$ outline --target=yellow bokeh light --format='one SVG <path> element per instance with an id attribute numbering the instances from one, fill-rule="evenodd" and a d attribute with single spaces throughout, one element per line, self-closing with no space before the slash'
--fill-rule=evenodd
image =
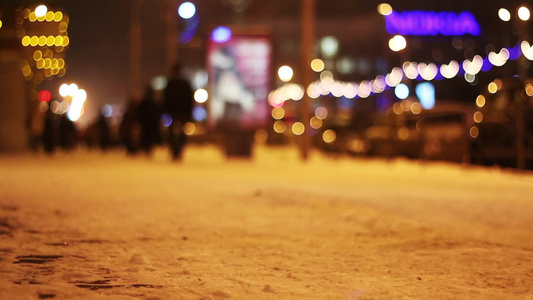
<path id="1" fill-rule="evenodd" d="M 321 72 L 323 71 L 325 67 L 325 62 L 320 59 L 316 58 L 318 59 L 313 59 L 311 63 L 311 67 L 313 71 L 317 72 Z"/>
<path id="2" fill-rule="evenodd" d="M 403 110 L 401 104 L 399 102 L 395 102 L 393 106 L 393 110 L 395 114 L 402 114 L 403 112 Z"/>
<path id="3" fill-rule="evenodd" d="M 420 103 L 416 102 L 412 103 L 410 108 L 412 113 L 415 114 L 420 114 L 422 110 L 422 107 Z"/>
<path id="4" fill-rule="evenodd" d="M 183 128 L 183 132 L 187 135 L 192 135 L 194 134 L 196 130 L 196 126 L 192 123 L 190 122 L 188 122 L 184 124 Z"/>
<path id="5" fill-rule="evenodd" d="M 479 108 L 484 107 L 484 106 L 486 103 L 486 99 L 483 95 L 479 95 L 476 99 L 476 104 Z"/>
<path id="6" fill-rule="evenodd" d="M 497 92 L 498 88 L 496 83 L 494 82 L 490 82 L 492 83 L 489 83 L 488 87 L 488 91 L 493 94 Z"/>
<path id="7" fill-rule="evenodd" d="M 390 4 L 384 3 L 382 3 L 378 5 L 378 12 L 382 15 L 384 16 L 392 14 L 393 10 Z"/>
<path id="8" fill-rule="evenodd" d="M 61 33 L 63 33 L 67 31 L 68 25 L 66 22 L 60 22 L 59 26 L 58 27 L 58 31 Z"/>
<path id="9" fill-rule="evenodd" d="M 498 15 L 501 20 L 505 22 L 506 22 L 510 21 L 511 17 L 511 16 L 510 12 L 506 9 L 504 8 L 500 8 L 498 12 Z"/>
<path id="10" fill-rule="evenodd" d="M 45 64 L 45 60 L 41 58 L 41 59 L 36 62 L 36 65 L 38 69 L 40 69 L 44 68 Z"/>
<path id="11" fill-rule="evenodd" d="M 474 127 L 471 127 L 469 132 L 471 137 L 473 138 L 477 138 L 479 135 L 479 130 L 476 126 L 472 126 Z"/>
<path id="12" fill-rule="evenodd" d="M 69 40 L 68 36 L 64 36 L 66 37 L 63 37 L 63 42 L 62 46 L 66 46 L 65 47 L 69 45 Z"/>
<path id="13" fill-rule="evenodd" d="M 28 65 L 26 65 L 22 67 L 22 72 L 25 77 L 27 77 L 31 75 L 32 71 L 31 72 L 31 67 Z"/>
<path id="14" fill-rule="evenodd" d="M 480 111 L 476 111 L 473 116 L 474 121 L 477 123 L 481 123 L 483 120 L 483 115 Z"/>
<path id="15" fill-rule="evenodd" d="M 22 39 L 22 44 L 23 46 L 27 46 L 30 45 L 31 39 L 29 36 L 24 36 Z"/>
<path id="16" fill-rule="evenodd" d="M 56 36 L 55 39 L 55 46 L 60 47 L 58 46 L 62 46 L 63 42 L 63 37 L 61 36 Z"/>
<path id="17" fill-rule="evenodd" d="M 296 135 L 302 135 L 305 131 L 305 126 L 304 124 L 300 122 L 297 122 L 292 125 L 292 132 Z"/>
<path id="18" fill-rule="evenodd" d="M 526 86 L 525 90 L 528 97 L 529 95 L 530 97 L 533 96 L 533 85 L 529 83 Z"/>
<path id="19" fill-rule="evenodd" d="M 38 37 L 38 44 L 39 46 L 43 46 L 46 45 L 47 39 L 45 36 L 42 36 Z"/>
<path id="20" fill-rule="evenodd" d="M 41 59 L 42 57 L 43 56 L 41 51 L 39 50 L 38 50 L 34 52 L 33 57 L 34 61 L 37 61 Z"/>
<path id="21" fill-rule="evenodd" d="M 323 121 L 319 118 L 315 116 L 313 116 L 310 120 L 310 126 L 314 129 L 318 129 L 322 127 L 323 123 Z"/>
<path id="22" fill-rule="evenodd" d="M 62 12 L 58 12 L 60 11 L 56 12 L 55 11 L 54 17 L 54 21 L 58 22 L 62 20 L 63 19 L 63 15 Z"/>
<path id="23" fill-rule="evenodd" d="M 30 13 L 30 10 L 27 8 L 23 10 L 23 17 L 24 19 L 28 19 L 30 15 L 31 11 Z"/>
<path id="24" fill-rule="evenodd" d="M 324 142 L 329 143 L 333 143 L 336 139 L 336 133 L 334 130 L 330 129 L 324 131 L 322 135 Z"/>
<path id="25" fill-rule="evenodd" d="M 55 43 L 55 37 L 53 36 L 48 36 L 47 38 L 46 45 L 49 46 L 53 46 Z"/>
<path id="26" fill-rule="evenodd" d="M 36 16 L 35 12 L 31 12 L 29 15 L 29 18 L 30 22 L 35 22 L 37 20 L 37 16 Z"/>
<path id="27" fill-rule="evenodd" d="M 282 119 L 285 115 L 285 110 L 281 107 L 275 107 L 277 108 L 273 108 L 271 114 L 274 119 L 278 120 Z"/>
<path id="28" fill-rule="evenodd" d="M 276 133 L 284 133 L 286 130 L 286 123 L 282 121 L 277 121 L 273 124 L 273 128 Z"/>
<path id="29" fill-rule="evenodd" d="M 55 16 L 54 12 L 50 11 L 49 10 L 46 14 L 45 19 L 46 17 L 46 21 L 50 22 L 53 21 Z"/>
<path id="30" fill-rule="evenodd" d="M 31 39 L 30 43 L 32 47 L 33 46 L 37 46 L 39 43 L 39 38 L 36 36 L 32 36 Z"/>
<path id="31" fill-rule="evenodd" d="M 0 29 L 2 26 L 2 21 L 0 19 Z"/>
<path id="32" fill-rule="evenodd" d="M 60 58 L 59 60 L 58 58 L 58 67 L 59 69 L 63 69 L 65 66 L 65 62 L 64 60 Z"/>

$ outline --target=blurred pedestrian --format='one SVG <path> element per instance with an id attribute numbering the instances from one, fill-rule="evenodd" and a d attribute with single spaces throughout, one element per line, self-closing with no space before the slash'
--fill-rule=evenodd
<path id="1" fill-rule="evenodd" d="M 68 118 L 66 114 L 60 115 L 59 126 L 59 146 L 63 149 L 67 151 L 72 151 L 77 144 L 78 135 L 78 131 L 74 123 Z"/>
<path id="2" fill-rule="evenodd" d="M 186 142 L 186 136 L 183 130 L 183 124 L 192 120 L 192 111 L 194 103 L 192 88 L 189 82 L 182 77 L 182 70 L 180 64 L 176 64 L 173 69 L 164 92 L 163 107 L 163 112 L 169 115 L 172 119 L 172 123 L 168 127 L 168 140 L 173 159 L 177 160 L 181 159 L 183 148 Z"/>
<path id="3" fill-rule="evenodd" d="M 123 116 L 119 131 L 122 143 L 125 145 L 126 149 L 128 155 L 134 155 L 138 152 L 139 144 L 139 138 L 140 132 L 139 127 L 139 123 L 137 118 L 138 114 L 137 112 L 138 108 L 138 101 L 132 98 L 128 101 L 126 109 Z"/>
<path id="4" fill-rule="evenodd" d="M 54 115 L 49 108 L 46 112 L 44 120 L 44 125 L 42 137 L 44 152 L 51 155 L 55 150 L 57 135 L 57 125 L 55 120 Z"/>
<path id="5" fill-rule="evenodd" d="M 151 87 L 147 87 L 144 94 L 143 98 L 139 105 L 138 112 L 138 118 L 140 125 L 140 142 L 141 148 L 146 154 L 150 155 L 154 146 L 159 140 L 159 131 L 160 117 L 159 110 L 155 101 L 154 96 L 154 92 Z"/>
<path id="6" fill-rule="evenodd" d="M 101 112 L 99 116 L 95 128 L 96 126 L 97 131 L 98 143 L 102 151 L 106 151 L 111 145 L 111 135 L 110 126 L 109 126 L 107 117 Z"/>

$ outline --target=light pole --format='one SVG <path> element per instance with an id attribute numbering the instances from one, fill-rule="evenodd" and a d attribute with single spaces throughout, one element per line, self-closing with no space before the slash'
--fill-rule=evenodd
<path id="1" fill-rule="evenodd" d="M 519 170 L 525 169 L 525 145 L 524 141 L 525 137 L 524 114 L 523 110 L 524 104 L 521 94 L 515 97 L 516 113 L 515 123 L 516 131 L 516 140 L 515 144 L 516 148 L 516 163 Z M 516 25 L 518 30 L 518 36 L 522 41 L 528 39 L 528 33 L 526 23 L 530 17 L 530 12 L 528 8 L 524 6 L 522 6 L 517 9 L 517 16 L 520 21 L 517 21 Z M 527 58 L 522 54 L 518 60 L 518 69 L 520 81 L 524 83 L 528 76 Z M 498 15 L 501 20 L 506 22 L 512 19 L 511 13 L 506 8 L 501 8 L 498 13 Z"/>

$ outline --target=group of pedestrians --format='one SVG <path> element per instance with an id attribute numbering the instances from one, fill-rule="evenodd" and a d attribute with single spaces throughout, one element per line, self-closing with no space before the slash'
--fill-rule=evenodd
<path id="1" fill-rule="evenodd" d="M 164 91 L 162 104 L 159 106 L 155 99 L 155 91 L 150 87 L 146 87 L 142 99 L 138 100 L 132 98 L 128 103 L 121 122 L 119 133 L 121 141 L 129 155 L 134 155 L 140 152 L 150 155 L 155 145 L 162 142 L 165 136 L 174 160 L 181 159 L 183 149 L 186 142 L 186 136 L 183 130 L 183 125 L 188 122 L 192 121 L 192 112 L 194 104 L 193 93 L 191 85 L 182 75 L 182 70 L 180 64 L 174 66 L 166 87 Z M 161 117 L 165 114 L 168 120 L 165 125 L 167 129 L 166 135 L 160 131 L 161 125 Z"/>

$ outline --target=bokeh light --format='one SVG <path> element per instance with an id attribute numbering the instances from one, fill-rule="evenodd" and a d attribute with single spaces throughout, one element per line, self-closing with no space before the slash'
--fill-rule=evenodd
<path id="1" fill-rule="evenodd" d="M 183 2 L 178 8 L 178 14 L 181 18 L 185 19 L 189 19 L 193 17 L 194 16 L 196 12 L 196 8 L 194 4 L 190 2 Z"/>
<path id="2" fill-rule="evenodd" d="M 485 103 L 486 103 L 486 99 L 483 95 L 479 95 L 476 99 L 476 103 L 477 107 L 481 108 L 484 107 Z"/>
<path id="3" fill-rule="evenodd" d="M 302 135 L 305 131 L 305 125 L 303 123 L 299 122 L 295 122 L 292 126 L 292 130 L 293 134 L 298 135 Z"/>
<path id="4" fill-rule="evenodd" d="M 501 20 L 506 22 L 510 21 L 511 17 L 511 16 L 510 12 L 506 9 L 504 8 L 500 8 L 498 12 L 498 15 Z"/>
<path id="5" fill-rule="evenodd" d="M 193 110 L 193 116 L 194 120 L 199 122 L 204 121 L 207 117 L 207 113 L 206 109 L 202 106 L 195 106 Z"/>
<path id="6" fill-rule="evenodd" d="M 394 92 L 397 98 L 402 99 L 402 100 L 408 98 L 410 93 L 409 88 L 406 84 L 402 83 L 395 87 Z"/>
<path id="7" fill-rule="evenodd" d="M 284 118 L 285 114 L 285 110 L 281 107 L 275 107 L 274 109 L 273 107 L 271 114 L 274 119 L 279 120 L 283 118 Z"/>
<path id="8" fill-rule="evenodd" d="M 203 89 L 199 89 L 195 91 L 194 96 L 194 100 L 199 103 L 203 103 L 207 101 L 208 97 L 208 93 L 207 90 Z"/>
<path id="9" fill-rule="evenodd" d="M 281 81 L 287 82 L 291 80 L 293 76 L 293 69 L 290 67 L 286 65 L 282 66 L 278 69 L 278 75 Z"/>
<path id="10" fill-rule="evenodd" d="M 405 38 L 403 36 L 399 35 L 395 35 L 394 37 L 390 39 L 388 44 L 390 49 L 393 51 L 397 52 L 402 50 L 406 48 L 407 44 L 407 42 Z"/>
<path id="11" fill-rule="evenodd" d="M 324 142 L 329 143 L 333 143 L 336 139 L 336 133 L 335 131 L 331 129 L 327 129 L 327 130 L 323 132 L 322 137 Z"/>
<path id="12" fill-rule="evenodd" d="M 286 131 L 286 127 L 287 127 L 285 122 L 283 121 L 277 120 L 279 121 L 274 122 L 273 126 L 273 130 L 277 133 L 284 133 Z"/>
<path id="13" fill-rule="evenodd" d="M 525 21 L 529 20 L 530 16 L 530 12 L 528 8 L 524 6 L 521 6 L 518 10 L 518 16 L 521 20 Z"/>
<path id="14" fill-rule="evenodd" d="M 327 118 L 328 114 L 328 112 L 326 108 L 324 107 L 317 107 L 315 111 L 315 116 L 320 119 L 323 120 Z"/>
<path id="15" fill-rule="evenodd" d="M 44 17 L 45 17 L 48 11 L 48 8 L 44 5 L 40 5 L 36 7 L 35 12 L 35 16 L 39 18 Z"/>
<path id="16" fill-rule="evenodd" d="M 393 10 L 391 5 L 386 3 L 382 3 L 378 5 L 378 11 L 381 15 L 386 16 L 392 14 Z"/>
<path id="17" fill-rule="evenodd" d="M 230 40 L 232 36 L 232 32 L 230 28 L 223 26 L 218 26 L 212 31 L 211 35 L 211 39 L 216 43 L 224 43 Z"/>
<path id="18" fill-rule="evenodd" d="M 311 67 L 313 71 L 318 72 L 322 72 L 324 69 L 325 68 L 325 64 L 323 60 L 316 58 L 311 61 Z"/>
<path id="19" fill-rule="evenodd" d="M 313 116 L 310 120 L 310 126 L 314 129 L 318 129 L 322 127 L 323 123 L 323 121 L 319 118 L 317 116 Z"/>
<path id="20" fill-rule="evenodd" d="M 42 90 L 38 92 L 38 96 L 37 97 L 39 101 L 43 102 L 47 102 L 51 100 L 51 95 L 50 91 L 46 90 Z"/>

